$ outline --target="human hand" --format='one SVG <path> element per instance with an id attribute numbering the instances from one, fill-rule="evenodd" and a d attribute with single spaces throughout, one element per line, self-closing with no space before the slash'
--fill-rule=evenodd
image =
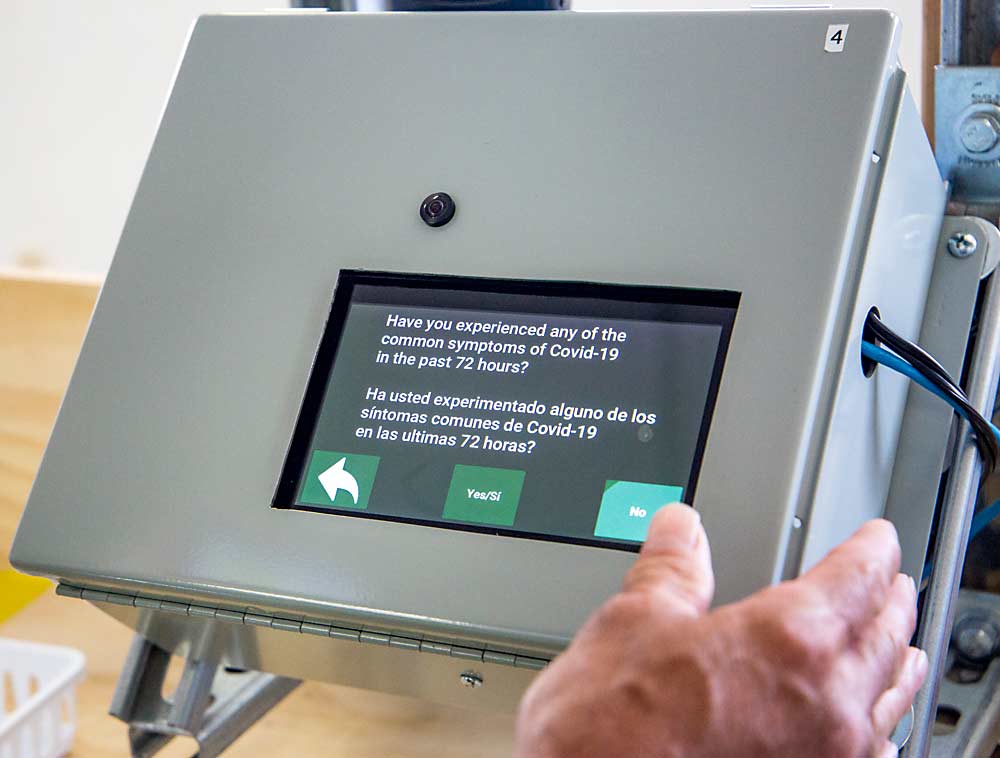
<path id="1" fill-rule="evenodd" d="M 870 521 L 802 577 L 763 590 L 740 602 L 709 611 L 714 585 L 708 541 L 695 510 L 676 504 L 657 512 L 640 556 L 626 577 L 622 591 L 602 606 L 582 628 L 570 646 L 536 679 L 522 700 L 517 721 L 515 758 L 641 758 L 776 757 L 885 758 L 898 755 L 889 735 L 908 709 L 926 674 L 927 660 L 923 651 L 907 646 L 915 625 L 916 590 L 912 580 L 899 572 L 900 551 L 895 530 L 886 520 Z"/>

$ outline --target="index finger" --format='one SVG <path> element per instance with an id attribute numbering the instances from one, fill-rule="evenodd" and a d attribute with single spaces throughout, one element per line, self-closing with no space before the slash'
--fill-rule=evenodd
<path id="1" fill-rule="evenodd" d="M 874 618 L 887 601 L 891 586 L 899 570 L 901 557 L 896 530 L 890 522 L 880 519 L 867 522 L 846 541 L 834 549 L 819 563 L 797 580 L 810 585 L 821 592 L 828 600 L 832 609 L 845 623 L 853 635 Z"/>

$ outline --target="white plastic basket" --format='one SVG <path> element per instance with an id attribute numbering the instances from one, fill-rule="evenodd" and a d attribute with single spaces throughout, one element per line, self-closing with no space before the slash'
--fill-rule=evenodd
<path id="1" fill-rule="evenodd" d="M 84 674 L 85 660 L 83 654 L 71 648 L 0 639 L 0 758 L 56 758 L 70 752 L 76 728 L 75 689 Z"/>

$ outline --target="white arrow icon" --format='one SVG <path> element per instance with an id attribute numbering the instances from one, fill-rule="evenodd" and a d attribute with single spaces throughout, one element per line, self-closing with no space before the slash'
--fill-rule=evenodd
<path id="1" fill-rule="evenodd" d="M 343 457 L 317 477 L 331 501 L 335 499 L 338 491 L 342 489 L 352 496 L 355 505 L 357 505 L 359 497 L 359 487 L 356 478 L 345 469 L 346 457 Z"/>

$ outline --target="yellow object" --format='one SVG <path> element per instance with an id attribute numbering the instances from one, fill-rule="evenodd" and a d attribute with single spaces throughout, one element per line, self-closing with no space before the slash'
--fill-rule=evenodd
<path id="1" fill-rule="evenodd" d="M 0 624 L 5 621 L 53 586 L 46 580 L 23 576 L 11 570 L 7 557 L 23 506 L 26 500 L 81 343 L 98 291 L 97 283 L 88 281 L 61 281 L 47 275 L 5 271 L 0 267 L 0 429 Z M 0 691 L 0 714 L 3 710 L 3 697 Z"/>
<path id="2" fill-rule="evenodd" d="M 0 623 L 4 622 L 45 592 L 53 585 L 48 579 L 23 575 L 13 570 L 0 570 Z"/>

